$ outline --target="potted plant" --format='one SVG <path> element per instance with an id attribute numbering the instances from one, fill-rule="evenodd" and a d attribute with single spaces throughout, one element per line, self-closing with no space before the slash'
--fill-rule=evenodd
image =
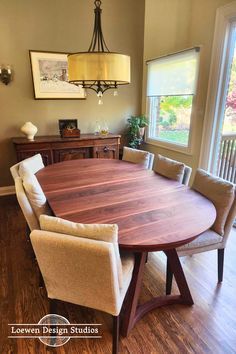
<path id="1" fill-rule="evenodd" d="M 148 121 L 146 117 L 144 115 L 141 115 L 137 116 L 132 116 L 127 120 L 128 124 L 128 134 L 127 132 L 128 139 L 128 143 L 131 148 L 138 148 L 143 140 L 145 129 L 148 125 Z"/>

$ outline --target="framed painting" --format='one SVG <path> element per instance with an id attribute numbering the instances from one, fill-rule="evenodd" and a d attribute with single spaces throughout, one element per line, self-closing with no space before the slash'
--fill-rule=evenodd
<path id="1" fill-rule="evenodd" d="M 42 51 L 30 51 L 30 55 L 32 74 L 34 90 L 34 95 L 35 99 L 86 99 L 85 91 L 81 86 L 77 86 L 68 82 L 68 70 L 67 53 L 46 52 Z"/>

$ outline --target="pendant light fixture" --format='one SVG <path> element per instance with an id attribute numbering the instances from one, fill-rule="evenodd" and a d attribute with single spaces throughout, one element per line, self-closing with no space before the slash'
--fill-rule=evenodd
<path id="1" fill-rule="evenodd" d="M 120 85 L 130 84 L 130 57 L 126 55 L 113 52 L 110 52 L 105 42 L 102 31 L 101 18 L 102 9 L 101 8 L 101 0 L 94 1 L 95 7 L 94 11 L 95 15 L 94 29 L 91 43 L 87 52 L 82 52 L 70 54 L 68 56 L 68 66 L 69 82 L 78 85 L 82 85 L 83 88 L 87 89 L 91 89 L 95 91 L 100 99 L 99 103 L 102 103 L 101 98 L 104 92 L 110 89 L 114 89 L 114 95 L 117 95 L 116 89 Z"/>

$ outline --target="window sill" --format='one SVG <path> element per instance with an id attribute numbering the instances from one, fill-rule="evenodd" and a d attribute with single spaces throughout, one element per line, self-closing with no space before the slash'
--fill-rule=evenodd
<path id="1" fill-rule="evenodd" d="M 146 138 L 145 143 L 148 144 L 155 146 L 156 146 L 169 150 L 178 152 L 184 154 L 188 155 L 192 155 L 192 152 L 190 147 L 188 146 L 184 146 L 180 145 L 165 141 L 158 140 L 156 139 Z"/>

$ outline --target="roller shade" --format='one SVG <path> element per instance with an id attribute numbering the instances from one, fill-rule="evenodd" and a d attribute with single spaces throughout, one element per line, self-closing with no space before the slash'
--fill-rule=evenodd
<path id="1" fill-rule="evenodd" d="M 147 73 L 147 96 L 157 96 L 180 95 L 194 95 L 196 91 L 199 64 L 199 60 L 200 48 L 194 48 L 189 50 L 184 51 L 174 54 L 156 59 L 148 61 L 147 64 L 148 68 Z"/>

